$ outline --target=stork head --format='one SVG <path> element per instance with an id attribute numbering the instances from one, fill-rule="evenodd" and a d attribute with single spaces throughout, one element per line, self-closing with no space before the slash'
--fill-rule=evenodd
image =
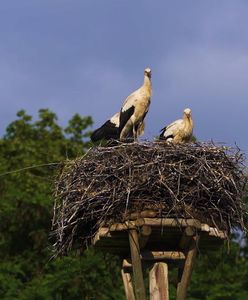
<path id="1" fill-rule="evenodd" d="M 184 110 L 184 115 L 189 118 L 191 117 L 191 109 L 187 108 L 185 109 Z"/>
<path id="2" fill-rule="evenodd" d="M 144 71 L 144 75 L 150 78 L 151 78 L 151 69 L 150 68 L 146 68 Z"/>

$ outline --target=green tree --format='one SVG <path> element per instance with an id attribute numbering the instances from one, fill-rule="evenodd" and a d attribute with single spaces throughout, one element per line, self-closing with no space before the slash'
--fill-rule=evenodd
<path id="1" fill-rule="evenodd" d="M 53 184 L 55 175 L 60 162 L 82 155 L 90 145 L 88 137 L 90 133 L 89 128 L 92 124 L 92 119 L 88 117 L 82 117 L 77 114 L 68 122 L 68 126 L 64 129 L 58 124 L 56 115 L 47 109 L 40 109 L 38 121 L 34 121 L 32 117 L 22 110 L 17 113 L 18 119 L 9 125 L 4 136 L 0 141 L 0 269 L 0 299 L 83 299 L 91 296 L 95 299 L 121 299 L 122 292 L 119 281 L 115 277 L 117 269 L 116 259 L 88 250 L 80 258 L 72 255 L 51 261 L 51 240 L 49 236 L 51 224 L 53 201 Z"/>

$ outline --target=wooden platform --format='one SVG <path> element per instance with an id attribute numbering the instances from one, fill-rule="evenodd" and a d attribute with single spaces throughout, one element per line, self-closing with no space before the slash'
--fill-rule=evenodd
<path id="1" fill-rule="evenodd" d="M 157 218 L 142 218 L 137 220 L 127 221 L 124 223 L 118 223 L 114 224 L 109 227 L 104 226 L 99 229 L 93 240 L 93 244 L 96 248 L 116 254 L 122 255 L 126 256 L 129 252 L 129 246 L 128 229 L 137 229 L 141 238 L 142 236 L 142 231 L 144 231 L 144 227 L 150 227 L 151 231 L 145 245 L 146 250 L 157 251 L 178 251 L 178 247 L 183 233 L 185 229 L 193 231 L 201 236 L 198 247 L 201 252 L 204 252 L 218 249 L 223 244 L 223 240 L 227 238 L 226 232 L 217 229 L 201 223 L 195 219 L 173 219 L 169 218 L 165 219 Z M 144 243 L 144 238 L 141 244 Z"/>
<path id="2" fill-rule="evenodd" d="M 178 268 L 177 300 L 182 300 L 186 299 L 186 295 L 190 280 L 194 262 L 197 252 L 205 253 L 209 251 L 217 250 L 223 243 L 227 236 L 226 232 L 214 228 L 195 219 L 182 219 L 142 217 L 134 220 L 128 220 L 123 223 L 116 223 L 109 226 L 103 226 L 98 230 L 92 242 L 95 247 L 105 252 L 116 254 L 123 258 L 122 276 L 127 300 L 146 300 L 143 276 L 144 269 L 149 268 L 150 272 L 149 278 L 150 284 L 150 299 L 157 300 L 169 300 L 168 265 Z"/>

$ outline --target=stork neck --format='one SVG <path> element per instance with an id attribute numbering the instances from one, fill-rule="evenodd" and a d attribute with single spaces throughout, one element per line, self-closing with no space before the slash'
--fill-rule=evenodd
<path id="1" fill-rule="evenodd" d="M 184 113 L 183 118 L 184 120 L 187 125 L 192 125 L 193 124 L 192 119 L 191 117 L 187 117 Z"/>
<path id="2" fill-rule="evenodd" d="M 144 86 L 146 86 L 150 88 L 151 86 L 151 81 L 149 77 L 145 75 L 144 78 Z"/>

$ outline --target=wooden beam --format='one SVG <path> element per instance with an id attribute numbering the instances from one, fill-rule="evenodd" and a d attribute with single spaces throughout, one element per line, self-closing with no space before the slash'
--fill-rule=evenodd
<path id="1" fill-rule="evenodd" d="M 131 229 L 130 231 L 129 229 L 129 240 L 131 256 L 133 269 L 133 273 L 134 285 L 135 290 L 136 300 L 142 300 L 146 299 L 144 282 L 143 277 L 141 261 L 139 244 L 137 231 L 135 229 Z"/>
<path id="2" fill-rule="evenodd" d="M 110 226 L 109 230 L 110 232 L 115 231 L 122 231 L 130 229 L 134 229 L 141 226 L 146 225 L 153 227 L 183 227 L 187 227 L 189 226 L 194 227 L 198 229 L 201 229 L 201 222 L 196 219 L 187 219 L 177 218 L 179 219 L 173 218 L 139 218 L 134 221 L 130 220 L 131 221 L 126 221 L 123 223 L 116 223 Z"/>
<path id="3" fill-rule="evenodd" d="M 168 268 L 167 264 L 163 262 L 158 262 L 160 263 L 155 263 L 149 274 L 149 284 L 150 296 L 150 300 L 169 300 L 169 294 L 168 273 Z"/>
<path id="4" fill-rule="evenodd" d="M 111 236 L 109 232 L 109 228 L 105 227 L 103 227 L 99 229 L 94 237 L 92 241 L 93 246 L 94 245 L 103 237 L 108 237 L 106 236 L 110 237 Z"/>
<path id="5" fill-rule="evenodd" d="M 110 226 L 109 230 L 110 232 L 117 231 L 125 231 L 129 229 L 136 229 L 136 226 L 134 221 L 127 221 L 124 223 L 116 223 Z"/>
<path id="6" fill-rule="evenodd" d="M 183 270 L 182 269 L 181 279 L 177 287 L 177 300 L 185 300 L 186 298 L 187 290 L 189 286 L 192 273 L 193 269 L 193 265 L 196 257 L 197 251 L 197 245 L 199 240 L 199 236 L 197 235 L 198 236 L 193 236 L 190 243 L 186 256 L 186 258 Z M 180 273 L 180 268 L 179 271 Z"/>
<path id="7" fill-rule="evenodd" d="M 226 239 L 228 235 L 226 231 L 219 230 L 216 228 L 211 227 L 207 224 L 201 224 L 200 230 L 198 227 L 199 225 L 197 220 L 191 219 L 186 219 L 185 222 L 182 222 L 182 219 L 178 219 L 176 224 L 176 219 L 168 218 L 161 223 L 161 219 L 156 218 L 155 221 L 145 219 L 140 219 L 135 221 L 127 221 L 124 223 L 118 223 L 114 224 L 110 227 L 101 227 L 97 232 L 95 236 L 92 241 L 93 245 L 97 244 L 102 238 L 110 238 L 112 237 L 111 233 L 115 231 L 120 232 L 118 231 L 123 231 L 141 226 L 141 232 L 145 232 L 142 238 L 150 234 L 146 235 L 147 228 L 151 227 L 151 231 L 153 226 L 157 227 L 157 226 L 161 225 L 165 227 L 178 227 L 180 226 L 185 227 L 186 223 L 190 225 L 186 226 L 184 239 L 187 236 L 193 236 L 192 231 L 196 232 L 195 227 L 200 231 L 206 232 L 210 237 L 214 237 L 222 239 Z M 144 242 L 147 242 L 147 239 L 144 239 Z M 185 244 L 186 243 L 182 241 L 181 244 Z M 193 224 L 197 226 L 190 226 Z M 142 248 L 142 244 L 140 247 Z"/>
<path id="8" fill-rule="evenodd" d="M 185 260 L 185 256 L 183 252 L 175 251 L 142 251 L 141 254 L 141 258 L 143 267 L 149 267 L 156 262 L 163 261 L 167 263 L 171 263 L 171 262 L 175 263 L 180 264 Z M 132 267 L 132 262 L 130 258 L 128 258 L 123 260 L 123 269 L 128 272 Z"/>
<path id="9" fill-rule="evenodd" d="M 125 273 L 123 269 L 121 271 L 124 287 L 126 298 L 126 300 L 135 300 L 134 292 L 132 282 L 130 273 L 126 272 Z"/>
<path id="10" fill-rule="evenodd" d="M 144 224 L 151 226 L 155 226 L 174 227 L 187 227 L 189 226 L 194 227 L 198 229 L 201 229 L 201 222 L 196 219 L 187 219 L 177 218 L 179 219 L 173 218 L 144 218 Z"/>
<path id="11" fill-rule="evenodd" d="M 185 258 L 185 256 L 183 252 L 177 251 L 143 251 L 142 250 L 141 255 L 142 260 L 184 260 Z"/>

